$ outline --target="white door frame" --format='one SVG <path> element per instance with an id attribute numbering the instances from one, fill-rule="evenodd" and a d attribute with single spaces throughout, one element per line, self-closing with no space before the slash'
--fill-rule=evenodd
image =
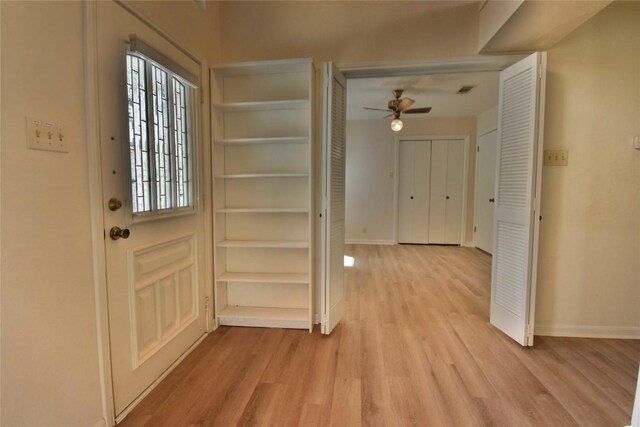
<path id="1" fill-rule="evenodd" d="M 97 21 L 97 4 L 93 2 L 83 2 L 84 69 L 85 85 L 86 142 L 90 200 L 93 271 L 93 280 L 95 299 L 97 345 L 103 418 L 109 427 L 116 424 L 111 370 L 107 294 L 107 272 L 105 259 L 102 178 L 102 167 L 99 131 Z M 210 145 L 210 129 L 208 118 L 208 79 L 204 78 L 201 82 L 201 92 L 199 96 L 202 102 L 198 116 L 199 130 L 199 168 L 201 182 L 198 197 L 204 211 L 204 259 L 212 259 L 212 243 L 213 245 L 211 210 L 211 169 L 208 164 L 211 158 Z M 134 8 L 126 3 L 114 0 L 114 2 L 170 43 L 199 65 L 201 76 L 208 76 L 208 65 L 206 60 L 194 54 Z M 131 404 L 126 413 L 121 414 L 118 418 L 122 418 L 160 382 L 202 339 L 195 343 Z M 205 297 L 211 302 L 213 290 L 213 279 L 212 263 L 205 263 Z M 206 320 L 206 332 L 211 332 L 214 328 L 212 305 L 210 302 Z"/>
<path id="2" fill-rule="evenodd" d="M 394 203 L 393 238 L 394 244 L 398 244 L 398 221 L 399 199 L 398 195 L 399 191 L 399 181 L 398 177 L 399 167 L 399 155 L 400 143 L 403 141 L 417 141 L 450 140 L 463 140 L 464 146 L 463 184 L 462 195 L 462 203 L 461 246 L 466 246 L 467 204 L 467 186 L 469 163 L 469 135 L 438 135 L 404 136 L 395 137 L 395 156 L 394 179 Z"/>

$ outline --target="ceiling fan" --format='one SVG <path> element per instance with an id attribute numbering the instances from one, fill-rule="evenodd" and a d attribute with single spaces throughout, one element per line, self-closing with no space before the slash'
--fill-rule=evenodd
<path id="1" fill-rule="evenodd" d="M 416 102 L 410 98 L 401 98 L 404 91 L 403 89 L 396 89 L 392 91 L 395 98 L 389 101 L 387 110 L 368 107 L 364 107 L 364 109 L 378 111 L 391 112 L 385 118 L 393 116 L 394 118 L 391 123 L 391 129 L 395 131 L 399 131 L 403 128 L 403 123 L 400 118 L 400 114 L 423 114 L 431 112 L 431 107 L 415 108 L 409 108 Z"/>

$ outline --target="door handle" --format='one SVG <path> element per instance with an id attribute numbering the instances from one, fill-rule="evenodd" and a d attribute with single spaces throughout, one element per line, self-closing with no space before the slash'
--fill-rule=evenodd
<path id="1" fill-rule="evenodd" d="M 116 226 L 115 226 L 110 229 L 110 233 L 109 234 L 111 239 L 113 240 L 117 240 L 121 238 L 126 239 L 130 236 L 130 230 L 126 228 L 122 229 Z"/>
<path id="2" fill-rule="evenodd" d="M 490 203 L 494 203 L 495 202 L 495 198 L 490 198 L 489 201 Z"/>
<path id="3" fill-rule="evenodd" d="M 122 202 L 118 199 L 114 197 L 115 198 L 111 198 L 108 202 L 108 207 L 111 211 L 115 211 L 121 208 L 122 206 Z"/>
<path id="4" fill-rule="evenodd" d="M 450 198 L 450 196 L 446 196 L 446 199 L 449 200 Z"/>
<path id="5" fill-rule="evenodd" d="M 412 196 L 410 196 L 410 199 L 412 200 L 415 198 Z"/>

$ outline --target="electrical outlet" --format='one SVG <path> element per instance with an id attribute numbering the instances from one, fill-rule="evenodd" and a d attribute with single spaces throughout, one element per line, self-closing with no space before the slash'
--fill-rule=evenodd
<path id="1" fill-rule="evenodd" d="M 568 166 L 568 150 L 544 150 L 544 166 Z"/>
<path id="2" fill-rule="evenodd" d="M 66 136 L 63 124 L 27 117 L 27 148 L 31 149 L 40 150 L 60 152 L 68 152 Z"/>

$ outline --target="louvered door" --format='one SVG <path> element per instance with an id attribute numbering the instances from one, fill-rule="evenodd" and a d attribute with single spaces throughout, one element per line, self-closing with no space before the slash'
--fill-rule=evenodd
<path id="1" fill-rule="evenodd" d="M 544 73 L 546 54 L 535 53 L 501 72 L 500 79 L 496 187 L 496 203 L 494 221 L 494 246 L 490 322 L 522 345 L 533 345 L 533 324 L 537 259 L 539 202 L 541 174 L 541 161 L 545 77 Z"/>
<path id="2" fill-rule="evenodd" d="M 323 192 L 326 216 L 324 231 L 324 274 L 322 302 L 322 330 L 323 334 L 329 334 L 343 317 L 344 303 L 344 253 L 345 231 L 345 205 L 346 103 L 346 80 L 340 71 L 331 63 L 324 63 L 325 91 L 324 95 L 323 160 Z"/>

